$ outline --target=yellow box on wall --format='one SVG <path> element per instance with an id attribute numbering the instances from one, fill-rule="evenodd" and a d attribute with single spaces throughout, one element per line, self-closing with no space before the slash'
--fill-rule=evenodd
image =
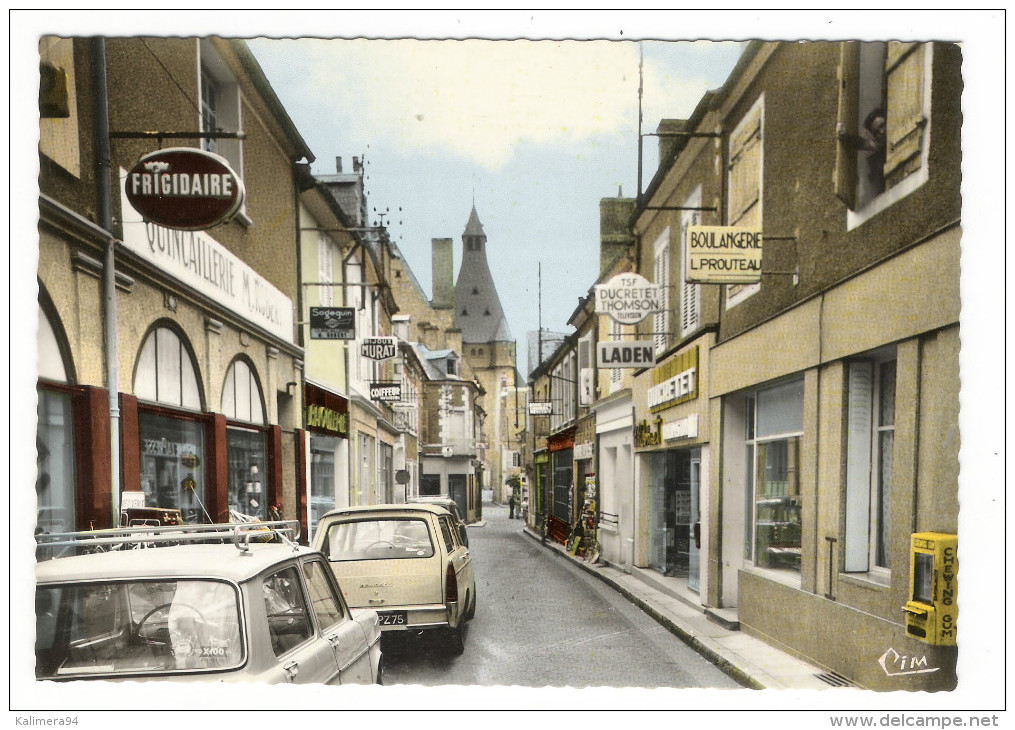
<path id="1" fill-rule="evenodd" d="M 910 557 L 910 595 L 905 607 L 907 634 L 928 643 L 938 645 L 956 645 L 957 604 L 957 535 L 933 532 L 922 532 L 912 534 Z"/>

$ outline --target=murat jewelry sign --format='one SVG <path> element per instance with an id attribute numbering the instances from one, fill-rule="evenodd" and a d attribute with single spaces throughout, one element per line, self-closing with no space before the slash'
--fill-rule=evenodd
<path id="1" fill-rule="evenodd" d="M 616 275 L 605 283 L 595 286 L 595 313 L 606 314 L 621 324 L 637 324 L 650 314 L 664 311 L 663 288 L 653 284 L 637 273 L 623 273 Z"/>
<path id="2" fill-rule="evenodd" d="M 245 321 L 288 343 L 295 343 L 293 301 L 205 231 L 187 231 L 168 228 L 146 220 L 130 203 L 126 192 L 127 172 L 120 169 L 120 187 L 124 246 L 148 263 L 184 286 L 189 287 L 237 315 Z"/>
<path id="3" fill-rule="evenodd" d="M 760 281 L 761 274 L 763 237 L 760 229 L 723 226 L 690 226 L 687 228 L 685 278 L 688 283 L 748 284 Z"/>

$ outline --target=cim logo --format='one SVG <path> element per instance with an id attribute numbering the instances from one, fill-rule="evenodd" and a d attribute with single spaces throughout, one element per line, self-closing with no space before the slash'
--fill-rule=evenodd
<path id="1" fill-rule="evenodd" d="M 939 671 L 939 667 L 928 667 L 928 662 L 926 656 L 909 656 L 900 654 L 891 647 L 877 661 L 888 676 L 912 675 Z"/>

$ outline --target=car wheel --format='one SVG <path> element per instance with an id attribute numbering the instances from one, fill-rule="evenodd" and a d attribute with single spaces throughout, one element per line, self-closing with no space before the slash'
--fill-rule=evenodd
<path id="1" fill-rule="evenodd" d="M 448 627 L 445 638 L 445 645 L 448 654 L 452 656 L 460 656 L 464 651 L 464 627 L 460 625 L 457 627 Z"/>

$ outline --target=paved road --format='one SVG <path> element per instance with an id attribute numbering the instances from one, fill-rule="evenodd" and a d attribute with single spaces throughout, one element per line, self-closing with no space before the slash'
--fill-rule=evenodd
<path id="1" fill-rule="evenodd" d="M 476 618 L 467 625 L 464 655 L 448 657 L 436 642 L 419 638 L 385 645 L 385 684 L 562 686 L 659 687 L 702 687 L 735 688 L 740 686 L 607 585 L 523 534 L 521 520 L 507 520 L 507 509 L 484 504 L 485 526 L 468 528 L 476 573 L 478 604 Z"/>

